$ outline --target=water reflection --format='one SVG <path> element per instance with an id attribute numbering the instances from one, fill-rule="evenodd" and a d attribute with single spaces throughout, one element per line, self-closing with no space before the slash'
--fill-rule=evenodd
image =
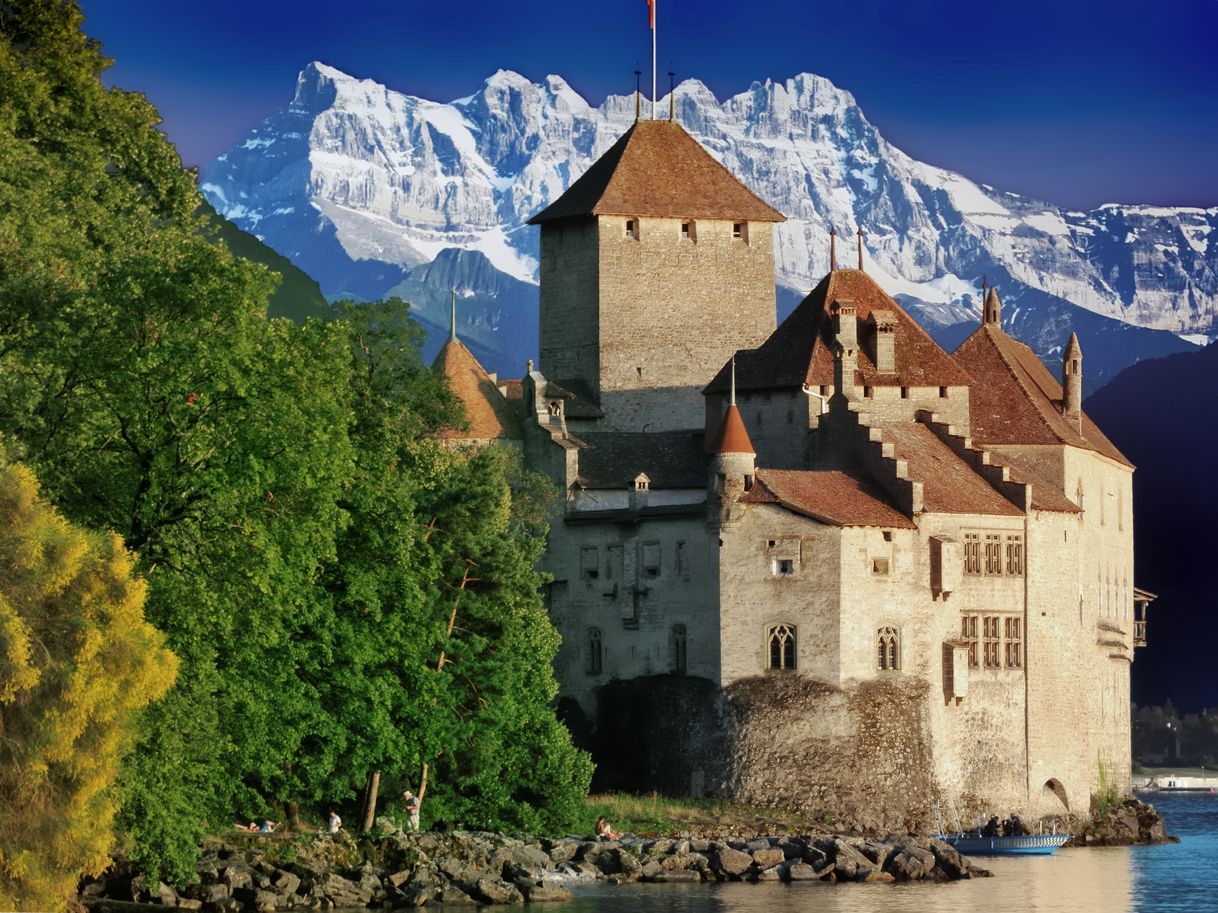
<path id="1" fill-rule="evenodd" d="M 1134 909 L 1134 868 L 1131 854 L 1144 850 L 1115 849 L 1063 850 L 1050 857 L 995 859 L 982 861 L 997 877 L 937 885 L 927 884 L 826 885 L 818 882 L 789 884 L 637 885 L 626 887 L 596 886 L 581 890 L 575 901 L 561 907 L 563 913 L 606 913 L 627 910 L 637 913 L 869 913 L 971 913 L 1059 913 L 1101 910 L 1105 913 L 1132 913 Z M 1144 906 L 1145 910 L 1166 910 L 1172 907 Z M 1206 906 L 1174 908 L 1193 910 L 1210 909 Z"/>

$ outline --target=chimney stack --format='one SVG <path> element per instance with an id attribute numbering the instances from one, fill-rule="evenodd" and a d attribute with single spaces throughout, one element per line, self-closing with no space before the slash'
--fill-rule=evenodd
<path id="1" fill-rule="evenodd" d="M 873 310 L 869 321 L 873 324 L 875 351 L 875 363 L 877 372 L 881 374 L 890 374 L 895 373 L 895 333 L 896 319 L 893 312 L 884 310 Z"/>
<path id="2" fill-rule="evenodd" d="M 853 397 L 855 376 L 857 368 L 857 310 L 853 300 L 835 300 L 831 306 L 833 325 L 837 346 L 835 353 L 835 391 L 849 398 Z"/>
<path id="3" fill-rule="evenodd" d="M 834 271 L 837 269 L 836 252 L 836 234 L 835 229 L 831 226 L 830 233 L 830 271 Z"/>

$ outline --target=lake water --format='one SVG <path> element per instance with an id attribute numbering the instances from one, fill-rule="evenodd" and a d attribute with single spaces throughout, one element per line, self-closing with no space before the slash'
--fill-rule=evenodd
<path id="1" fill-rule="evenodd" d="M 566 913 L 855 913 L 1068 913 L 1211 913 L 1218 910 L 1218 795 L 1204 796 L 1161 796 L 1155 803 L 1167 821 L 1168 831 L 1181 837 L 1181 844 L 1147 847 L 1060 850 L 1050 857 L 977 859 L 996 877 L 943 884 L 885 884 L 835 885 L 818 883 L 748 883 L 648 885 L 579 887 L 575 901 L 553 908 Z"/>

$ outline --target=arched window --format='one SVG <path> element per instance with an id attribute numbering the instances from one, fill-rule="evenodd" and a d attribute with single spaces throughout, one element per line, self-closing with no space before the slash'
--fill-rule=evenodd
<path id="1" fill-rule="evenodd" d="M 796 669 L 796 626 L 787 624 L 779 624 L 768 628 L 769 669 Z"/>
<path id="2" fill-rule="evenodd" d="M 899 669 L 900 648 L 899 641 L 899 631 L 893 627 L 884 627 L 879 629 L 877 638 L 878 648 L 878 669 L 886 671 L 894 671 Z"/>
<path id="3" fill-rule="evenodd" d="M 682 674 L 686 672 L 686 657 L 687 637 L 686 626 L 682 624 L 674 624 L 670 630 L 670 668 L 673 673 Z"/>
<path id="4" fill-rule="evenodd" d="M 588 674 L 595 675 L 601 674 L 603 666 L 603 651 L 601 633 L 600 628 L 593 627 L 588 630 L 588 643 L 587 670 Z"/>

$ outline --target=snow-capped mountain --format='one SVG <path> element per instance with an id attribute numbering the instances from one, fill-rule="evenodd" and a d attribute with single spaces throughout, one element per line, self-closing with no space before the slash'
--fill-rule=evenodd
<path id="1" fill-rule="evenodd" d="M 1085 310 L 1104 351 L 1089 347 L 1088 333 L 1079 333 L 1090 366 L 1108 373 L 1140 358 L 1188 347 L 1166 334 L 1141 332 L 1119 324 L 1189 334 L 1218 332 L 1218 246 L 1209 244 L 1218 210 L 1111 205 L 1076 213 L 975 183 L 960 175 L 914 160 L 886 142 L 848 93 L 821 77 L 805 73 L 782 82 L 766 81 L 721 103 L 699 81 L 685 81 L 675 90 L 677 119 L 740 179 L 789 218 L 776 232 L 778 284 L 802 293 L 827 271 L 830 224 L 838 230 L 843 262 L 851 261 L 854 230 L 863 229 L 866 268 L 937 334 L 949 339 L 977 320 L 977 288 L 984 273 L 1000 289 L 1009 319 L 1044 357 L 1062 342 L 1060 328 Z M 513 341 L 536 322 L 536 306 L 517 306 L 519 283 L 536 284 L 538 235 L 525 221 L 553 200 L 629 127 L 635 116 L 634 97 L 612 96 L 593 108 L 557 75 L 538 84 L 501 69 L 470 97 L 443 104 L 412 97 L 314 62 L 301 71 L 293 100 L 207 168 L 201 189 L 216 209 L 315 276 L 328 296 L 378 297 L 411 280 L 411 271 L 450 247 L 483 255 L 461 262 L 490 266 L 513 280 L 513 308 L 468 316 L 491 336 L 510 323 Z M 424 321 L 446 327 L 446 305 L 422 303 Z M 482 282 L 448 266 L 446 278 L 470 282 L 463 294 L 483 294 Z M 511 351 L 513 369 L 530 352 Z"/>

